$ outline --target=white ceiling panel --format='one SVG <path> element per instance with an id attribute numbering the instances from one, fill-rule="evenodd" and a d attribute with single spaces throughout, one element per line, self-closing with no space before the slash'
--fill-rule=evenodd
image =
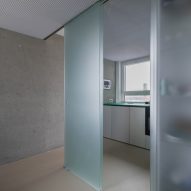
<path id="1" fill-rule="evenodd" d="M 11 30 L 17 32 L 27 35 L 43 39 L 62 26 L 76 16 L 89 7 L 94 4 L 98 0 L 0 0 L 0 28 Z"/>
<path id="2" fill-rule="evenodd" d="M 64 36 L 64 28 L 63 28 L 56 33 L 57 34 L 61 36 Z"/>
<path id="3" fill-rule="evenodd" d="M 146 56 L 150 55 L 150 0 L 110 0 L 105 4 L 104 9 L 104 58 L 115 61 L 122 61 L 129 60 Z"/>

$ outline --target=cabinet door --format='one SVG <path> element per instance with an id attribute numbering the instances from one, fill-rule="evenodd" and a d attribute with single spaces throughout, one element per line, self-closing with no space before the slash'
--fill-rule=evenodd
<path id="1" fill-rule="evenodd" d="M 104 137 L 109 138 L 111 138 L 111 111 L 112 107 L 110 106 L 104 106 L 104 110 L 103 115 L 104 115 L 103 120 L 103 131 Z"/>
<path id="2" fill-rule="evenodd" d="M 145 128 L 145 108 L 136 108 L 131 107 L 130 110 L 130 144 L 145 148 L 146 143 Z"/>
<path id="3" fill-rule="evenodd" d="M 117 107 L 112 107 L 112 112 L 111 127 L 111 131 L 112 139 L 117 140 L 123 142 L 129 143 L 129 108 L 127 107 L 119 107 L 115 106 Z"/>

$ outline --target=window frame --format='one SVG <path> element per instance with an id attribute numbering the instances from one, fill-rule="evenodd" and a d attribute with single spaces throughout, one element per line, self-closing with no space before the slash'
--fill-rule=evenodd
<path id="1" fill-rule="evenodd" d="M 148 56 L 140 58 L 127 61 L 125 61 L 121 62 L 121 95 L 122 101 L 125 101 L 125 96 L 146 96 L 150 95 L 150 90 L 146 90 L 132 91 L 125 91 L 125 67 L 128 65 L 139 64 L 137 63 L 147 62 L 149 61 L 150 63 L 150 58 L 151 57 Z"/>

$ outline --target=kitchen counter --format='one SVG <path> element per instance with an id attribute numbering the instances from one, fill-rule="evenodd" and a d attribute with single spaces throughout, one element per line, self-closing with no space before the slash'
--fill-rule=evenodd
<path id="1" fill-rule="evenodd" d="M 133 103 L 127 102 L 115 102 L 111 103 L 104 103 L 105 106 L 115 106 L 130 107 L 150 107 L 150 104 L 148 103 L 141 103 L 131 102 Z"/>

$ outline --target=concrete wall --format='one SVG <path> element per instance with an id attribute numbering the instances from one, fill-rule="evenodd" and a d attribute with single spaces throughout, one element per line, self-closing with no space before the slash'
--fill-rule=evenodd
<path id="1" fill-rule="evenodd" d="M 113 81 L 112 82 L 112 88 L 109 90 L 104 90 L 104 102 L 108 102 L 110 100 L 108 99 L 113 99 L 115 102 L 116 96 L 116 74 L 115 74 L 116 72 L 115 67 L 116 69 L 115 64 L 115 62 L 108 60 L 104 59 L 104 79 L 109 80 Z"/>
<path id="2" fill-rule="evenodd" d="M 40 40 L 12 32 L 0 29 L 0 164 L 4 164 L 13 161 L 47 151 L 53 148 L 63 146 L 64 142 L 64 125 L 63 121 L 64 115 L 63 111 L 64 91 L 64 49 L 63 38 L 56 35 L 46 41 Z"/>

